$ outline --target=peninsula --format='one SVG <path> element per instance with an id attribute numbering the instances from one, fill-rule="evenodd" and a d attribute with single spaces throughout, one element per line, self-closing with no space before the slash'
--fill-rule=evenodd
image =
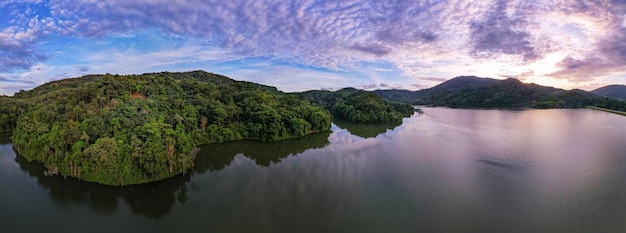
<path id="1" fill-rule="evenodd" d="M 185 173 L 193 166 L 199 145 L 241 140 L 276 141 L 329 130 L 332 118 L 330 111 L 345 113 L 337 117 L 356 115 L 359 119 L 345 119 L 354 122 L 397 122 L 413 113 L 409 105 L 391 104 L 370 93 L 355 91 L 348 94 L 336 94 L 331 105 L 315 102 L 303 95 L 284 93 L 272 87 L 254 83 L 234 80 L 224 76 L 202 71 L 176 73 L 166 72 L 137 75 L 92 75 L 49 82 L 29 91 L 21 91 L 12 96 L 0 96 L 0 131 L 12 132 L 11 141 L 16 152 L 28 160 L 44 163 L 48 174 L 76 178 L 81 180 L 115 186 L 144 183 L 163 179 Z"/>

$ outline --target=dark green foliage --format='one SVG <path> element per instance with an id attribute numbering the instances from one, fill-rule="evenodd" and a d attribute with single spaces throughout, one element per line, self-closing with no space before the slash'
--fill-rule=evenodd
<path id="1" fill-rule="evenodd" d="M 393 102 L 413 104 L 416 103 L 417 99 L 423 95 L 425 93 L 422 91 L 412 91 L 406 90 L 394 89 L 392 90 L 378 90 L 372 91 L 376 94 L 382 98 L 388 101 Z"/>
<path id="2" fill-rule="evenodd" d="M 626 86 L 624 85 L 609 85 L 594 90 L 590 92 L 599 96 L 613 98 L 624 100 L 626 100 Z"/>
<path id="3" fill-rule="evenodd" d="M 528 107 L 536 100 L 546 96 L 550 96 L 557 89 L 530 84 L 524 84 L 515 79 L 509 79 L 500 81 L 487 79 L 492 82 L 482 83 L 484 85 L 477 85 L 457 86 L 456 88 L 448 89 L 438 87 L 434 87 L 435 91 L 428 91 L 420 100 L 422 104 L 438 106 L 443 106 L 465 108 L 507 108 Z M 455 79 L 448 82 L 454 83 Z"/>
<path id="4" fill-rule="evenodd" d="M 388 103 L 374 93 L 368 92 L 357 92 L 348 95 L 334 103 L 330 109 L 333 116 L 352 122 L 361 123 L 378 123 L 401 122 L 403 117 L 409 116 L 413 113 L 413 109 L 410 105 L 394 104 Z"/>
<path id="5" fill-rule="evenodd" d="M 499 80 L 486 78 L 481 78 L 470 76 L 462 76 L 447 81 L 432 88 L 409 93 L 392 90 L 377 93 L 391 101 L 405 102 L 419 105 L 442 106 L 460 108 L 573 108 L 582 108 L 588 106 L 594 106 L 621 111 L 626 108 L 626 102 L 616 99 L 612 99 L 600 97 L 592 93 L 579 90 L 565 90 L 533 84 L 526 84 L 514 79 Z M 412 96 L 415 98 L 407 102 L 408 96 Z"/>
<path id="6" fill-rule="evenodd" d="M 332 113 L 333 117 L 354 123 L 381 123 L 402 122 L 402 118 L 411 116 L 414 111 L 413 107 L 407 104 L 397 103 L 391 103 L 384 100 L 374 93 L 351 88 L 347 88 L 335 92 L 327 91 L 309 91 L 301 93 L 296 93 L 300 98 L 307 99 L 327 109 Z"/>
<path id="7" fill-rule="evenodd" d="M 123 76 L 113 75 L 92 75 L 80 78 L 62 80 L 46 84 L 27 92 L 21 92 L 12 97 L 0 97 L 1 106 L 0 127 L 4 130 L 13 130 L 12 142 L 17 152 L 29 160 L 43 162 L 50 174 L 58 174 L 109 185 L 127 185 L 159 180 L 184 173 L 194 166 L 194 161 L 198 146 L 203 144 L 248 139 L 271 141 L 297 137 L 330 129 L 331 115 L 325 110 L 280 92 L 273 88 L 252 83 L 235 81 L 226 77 L 200 71 L 182 73 L 159 73 Z"/>
<path id="8" fill-rule="evenodd" d="M 589 106 L 593 106 L 617 111 L 626 112 L 626 102 L 618 100 L 611 98 L 603 97 L 601 98 L 596 98 L 592 99 L 591 104 L 589 104 Z"/>
<path id="9" fill-rule="evenodd" d="M 18 116 L 23 113 L 26 106 L 26 102 L 25 101 L 5 96 L 0 96 L 0 132 L 10 132 L 15 129 Z"/>

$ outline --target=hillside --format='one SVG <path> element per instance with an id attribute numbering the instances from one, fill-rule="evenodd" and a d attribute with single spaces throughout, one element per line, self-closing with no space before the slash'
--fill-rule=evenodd
<path id="1" fill-rule="evenodd" d="M 402 122 L 402 118 L 411 116 L 414 111 L 413 107 L 405 103 L 397 103 L 397 101 L 393 103 L 388 102 L 374 93 L 352 88 L 345 88 L 338 91 L 308 91 L 300 93 L 292 93 L 300 99 L 311 101 L 318 106 L 329 110 L 334 117 L 346 121 L 353 123 L 398 123 Z"/>
<path id="2" fill-rule="evenodd" d="M 622 99 L 626 99 L 626 86 L 624 85 L 611 85 L 599 88 L 592 91 L 590 92 L 600 96 L 614 98 Z"/>
<path id="3" fill-rule="evenodd" d="M 389 101 L 396 101 L 420 105 L 441 106 L 460 108 L 570 108 L 581 108 L 587 106 L 594 106 L 612 109 L 622 111 L 626 108 L 626 103 L 612 99 L 604 98 L 600 97 L 595 94 L 581 90 L 566 90 L 534 84 L 523 83 L 516 79 L 511 79 L 501 80 L 486 78 L 482 78 L 471 76 L 463 76 L 451 79 L 432 88 L 416 91 L 412 94 L 405 91 L 397 92 L 392 90 L 380 95 L 382 97 Z M 414 96 L 414 99 L 407 98 L 407 96 Z M 398 95 L 401 98 L 393 98 Z"/>
<path id="4" fill-rule="evenodd" d="M 473 77 L 469 79 L 466 77 L 459 77 L 447 81 L 425 91 L 425 94 L 418 100 L 423 104 L 439 106 L 460 107 L 496 108 L 513 107 L 529 107 L 542 98 L 561 94 L 566 91 L 548 87 L 541 86 L 534 84 L 525 84 L 516 79 L 499 80 Z"/>
<path id="5" fill-rule="evenodd" d="M 487 87 L 496 84 L 500 82 L 500 80 L 488 78 L 482 78 L 474 76 L 460 76 L 446 81 L 436 86 L 429 89 L 423 91 L 429 95 L 437 95 L 453 91 L 468 89 L 471 89 Z"/>
<path id="6" fill-rule="evenodd" d="M 12 140 L 15 151 L 29 160 L 43 163 L 50 174 L 57 174 L 109 185 L 128 185 L 163 179 L 184 173 L 194 166 L 194 159 L 199 145 L 210 143 L 248 139 L 272 141 L 303 136 L 307 134 L 330 130 L 331 118 L 329 112 L 308 102 L 280 92 L 274 88 L 248 82 L 235 81 L 227 77 L 201 71 L 179 73 L 155 73 L 139 75 L 91 75 L 79 78 L 65 79 L 45 84 L 30 91 L 19 92 L 12 97 L 0 97 L 0 130 L 13 131 Z"/>
<path id="7" fill-rule="evenodd" d="M 388 101 L 402 103 L 412 103 L 419 98 L 424 94 L 424 90 L 417 91 L 413 91 L 398 89 L 393 89 L 389 90 L 378 90 L 372 91 L 376 94 L 382 98 Z"/>

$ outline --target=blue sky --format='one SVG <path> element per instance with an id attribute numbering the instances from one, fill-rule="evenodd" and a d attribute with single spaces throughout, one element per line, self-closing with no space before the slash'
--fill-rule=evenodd
<path id="1" fill-rule="evenodd" d="M 0 3 L 0 94 L 10 95 L 21 89 L 28 90 L 40 84 L 59 79 L 99 73 L 132 74 L 149 72 L 203 70 L 226 75 L 232 78 L 275 86 L 284 91 L 301 91 L 313 89 L 336 89 L 349 86 L 370 90 L 396 88 L 415 90 L 430 87 L 448 79 L 462 75 L 472 75 L 495 78 L 517 78 L 523 81 L 569 89 L 578 88 L 589 90 L 608 84 L 626 84 L 626 0 L 579 1 L 575 0 L 534 1 L 530 0 L 498 0 L 488 1 L 454 0 L 445 1 L 365 0 L 228 0 L 116 0 L 104 1 L 82 0 L 5 0 Z"/>

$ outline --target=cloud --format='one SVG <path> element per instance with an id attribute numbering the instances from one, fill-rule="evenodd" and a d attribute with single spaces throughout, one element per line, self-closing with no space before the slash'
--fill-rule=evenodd
<path id="1" fill-rule="evenodd" d="M 17 3 L 24 4 L 24 3 L 37 4 L 42 3 L 42 0 L 2 0 L 4 1 L 0 2 L 0 8 L 3 8 L 9 6 L 13 4 L 19 4 Z"/>
<path id="2" fill-rule="evenodd" d="M 86 72 L 90 70 L 90 67 L 88 66 L 77 66 L 76 69 L 80 72 Z"/>
<path id="3" fill-rule="evenodd" d="M 281 74 L 305 70 L 320 78 L 324 72 L 332 73 L 334 79 L 350 75 L 342 84 L 360 86 L 370 83 L 437 82 L 459 75 L 477 75 L 494 77 L 525 76 L 533 80 L 550 79 L 576 82 L 593 80 L 598 77 L 626 73 L 626 3 L 622 0 L 590 1 L 566 0 L 543 1 L 505 0 L 477 1 L 465 0 L 419 1 L 392 0 L 386 1 L 362 0 L 331 1 L 327 0 L 296 0 L 287 2 L 279 0 L 138 0 L 134 1 L 52 0 L 8 0 L 0 2 L 0 11 L 9 13 L 0 16 L 0 71 L 30 79 L 33 67 L 43 64 L 54 66 L 49 78 L 62 74 L 70 76 L 90 72 L 132 73 L 173 69 L 220 69 L 215 64 L 260 57 L 281 65 L 297 67 Z M 65 38 L 84 41 L 91 44 L 104 43 L 116 40 L 125 42 L 107 44 L 81 54 L 73 54 L 60 43 Z M 300 90 L 303 85 L 294 82 L 303 79 L 312 84 L 311 78 L 296 74 L 279 81 Z M 248 68 L 231 74 L 244 74 L 244 78 L 264 79 Z M 390 73 L 382 74 L 368 65 L 383 63 Z M 140 41 L 144 48 L 133 50 L 125 41 Z M 159 43 L 162 38 L 178 38 L 179 44 Z"/>
<path id="4" fill-rule="evenodd" d="M 42 37 L 51 33 L 57 29 L 53 19 L 49 18 L 40 19 L 39 16 L 35 16 L 18 25 L 15 25 L 6 27 L 0 31 L 0 72 L 9 72 L 18 69 L 28 69 L 35 64 L 49 58 L 49 55 L 48 55 L 36 50 L 34 45 L 41 40 Z"/>
<path id="5" fill-rule="evenodd" d="M 361 89 L 366 89 L 364 90 L 373 89 L 377 89 L 378 87 L 378 85 L 376 84 L 369 84 L 361 86 Z"/>
<path id="6" fill-rule="evenodd" d="M 365 54 L 375 58 L 390 54 L 395 47 L 407 44 L 431 43 L 437 40 L 437 35 L 432 31 L 437 27 L 435 22 L 427 20 L 430 15 L 429 9 L 440 3 L 416 3 L 399 0 L 391 1 L 323 1 L 307 0 L 293 1 L 289 5 L 279 0 L 244 0 L 222 1 L 189 0 L 169 1 L 162 0 L 144 1 L 108 1 L 104 2 L 85 0 L 72 1 L 50 0 L 51 14 L 60 20 L 67 32 L 89 37 L 99 37 L 115 34 L 122 34 L 133 30 L 155 28 L 164 32 L 184 36 L 206 38 L 217 47 L 228 49 L 243 56 L 271 56 L 306 65 L 332 68 L 353 63 L 357 55 L 360 59 Z M 352 55 L 351 51 L 360 52 Z"/>
<path id="7" fill-rule="evenodd" d="M 267 62 L 257 65 L 256 61 L 244 61 L 241 63 L 238 61 L 233 61 L 226 64 L 217 64 L 208 66 L 209 70 L 235 78 L 239 80 L 250 81 L 277 87 L 282 91 L 287 92 L 297 92 L 315 89 L 328 88 L 336 90 L 347 87 L 358 87 L 370 84 L 377 81 L 367 76 L 360 76 L 357 72 L 349 71 L 330 71 L 322 69 L 312 69 L 304 67 L 296 67 L 274 63 L 267 64 Z"/>
<path id="8" fill-rule="evenodd" d="M 13 78 L 9 78 L 2 76 L 0 76 L 0 82 L 11 83 L 15 83 L 32 84 L 36 84 L 32 81 L 26 80 L 22 80 Z"/>
<path id="9" fill-rule="evenodd" d="M 619 26 L 618 28 L 613 30 L 609 32 L 609 36 L 598 42 L 597 44 L 599 52 L 612 64 L 616 66 L 622 66 L 626 65 L 626 28 Z"/>
<path id="10" fill-rule="evenodd" d="M 20 91 L 21 90 L 27 90 L 33 87 L 30 84 L 26 85 L 9 85 L 0 83 L 0 95 L 12 95 L 15 93 Z"/>
<path id="11" fill-rule="evenodd" d="M 560 79 L 564 79 L 576 82 L 587 81 L 593 81 L 598 77 L 621 71 L 626 71 L 626 64 L 614 64 L 608 61 L 598 57 L 590 57 L 578 59 L 568 56 L 558 63 L 557 66 L 562 69 L 548 75 Z"/>
<path id="12" fill-rule="evenodd" d="M 201 69 L 207 69 L 201 65 L 212 62 L 227 62 L 241 58 L 227 51 L 204 45 L 201 42 L 189 40 L 181 44 L 154 51 L 141 51 L 132 49 L 119 49 L 115 48 L 99 51 L 90 52 L 81 59 L 81 63 L 90 64 L 77 66 L 73 65 L 69 68 L 65 68 L 67 72 L 72 73 L 80 72 L 81 74 L 85 72 L 96 73 L 113 73 L 126 74 L 163 71 L 163 70 L 178 71 Z M 164 43 L 170 43 L 169 41 Z"/>
<path id="13" fill-rule="evenodd" d="M 526 71 L 528 72 L 524 72 L 516 74 L 499 74 L 500 77 L 507 78 L 507 79 L 510 78 L 518 79 L 522 81 L 523 81 L 528 78 L 533 76 L 536 74 L 532 71 Z"/>
<path id="14" fill-rule="evenodd" d="M 0 72 L 8 72 L 12 71 L 16 69 L 27 69 L 39 62 L 47 59 L 48 56 L 36 51 L 32 51 L 32 50 L 28 48 L 16 47 L 8 48 L 8 49 L 0 47 L 1 51 L 0 52 Z"/>
<path id="15" fill-rule="evenodd" d="M 561 62 L 557 63 L 558 66 L 567 70 L 574 70 L 590 66 L 598 66 L 602 64 L 601 60 L 598 58 L 588 58 L 583 60 L 579 60 L 571 57 L 572 56 L 569 56 L 564 59 Z"/>
<path id="16" fill-rule="evenodd" d="M 424 42 L 429 43 L 436 41 L 438 37 L 433 32 L 429 31 L 410 33 L 400 32 L 399 30 L 393 31 L 388 28 L 376 33 L 376 38 L 382 41 L 397 43 L 402 43 L 408 39 L 408 37 L 418 39 L 416 40 Z"/>
<path id="17" fill-rule="evenodd" d="M 403 85 L 399 84 L 380 83 L 379 86 L 382 89 L 402 89 L 403 87 Z"/>
<path id="18" fill-rule="evenodd" d="M 421 84 L 411 84 L 410 86 L 414 88 L 415 89 L 419 89 L 417 90 L 421 89 L 424 89 L 429 87 L 429 86 Z"/>
<path id="19" fill-rule="evenodd" d="M 33 87 L 37 85 L 35 82 L 28 80 L 22 79 L 15 77 L 0 76 L 0 95 L 11 95 L 16 92 L 20 90 L 33 88 Z"/>
<path id="20" fill-rule="evenodd" d="M 389 47 L 370 44 L 372 45 L 361 45 L 357 43 L 357 44 L 350 46 L 350 48 L 356 50 L 378 56 L 383 56 L 388 54 L 392 51 Z"/>
<path id="21" fill-rule="evenodd" d="M 418 77 L 418 79 L 429 81 L 436 82 L 443 82 L 448 80 L 445 78 L 428 77 L 427 77 Z"/>
<path id="22" fill-rule="evenodd" d="M 56 68 L 53 66 L 51 66 L 43 64 L 39 64 L 32 66 L 29 70 L 20 74 L 19 77 L 20 80 L 27 80 L 32 81 L 35 83 L 41 84 L 50 81 L 52 81 L 52 78 L 47 75 Z"/>
<path id="23" fill-rule="evenodd" d="M 617 73 L 622 73 L 626 72 L 626 29 L 624 13 L 626 10 L 626 2 L 613 0 L 609 2 L 578 2 L 567 8 L 569 13 L 583 14 L 595 17 L 600 17 L 599 19 L 604 21 L 603 34 L 597 39 L 593 45 L 593 50 L 587 51 L 581 55 L 570 54 L 556 64 L 561 69 L 548 75 L 557 78 L 577 82 L 594 80 L 600 77 Z"/>
<path id="24" fill-rule="evenodd" d="M 496 0 L 492 9 L 484 15 L 483 19 L 471 22 L 469 26 L 470 30 L 471 55 L 480 58 L 492 58 L 502 54 L 521 56 L 524 61 L 534 61 L 542 56 L 532 43 L 531 39 L 531 35 L 527 30 L 529 22 L 527 18 L 533 13 L 532 10 L 522 7 L 511 7 L 510 5 L 515 2 L 509 0 Z"/>

